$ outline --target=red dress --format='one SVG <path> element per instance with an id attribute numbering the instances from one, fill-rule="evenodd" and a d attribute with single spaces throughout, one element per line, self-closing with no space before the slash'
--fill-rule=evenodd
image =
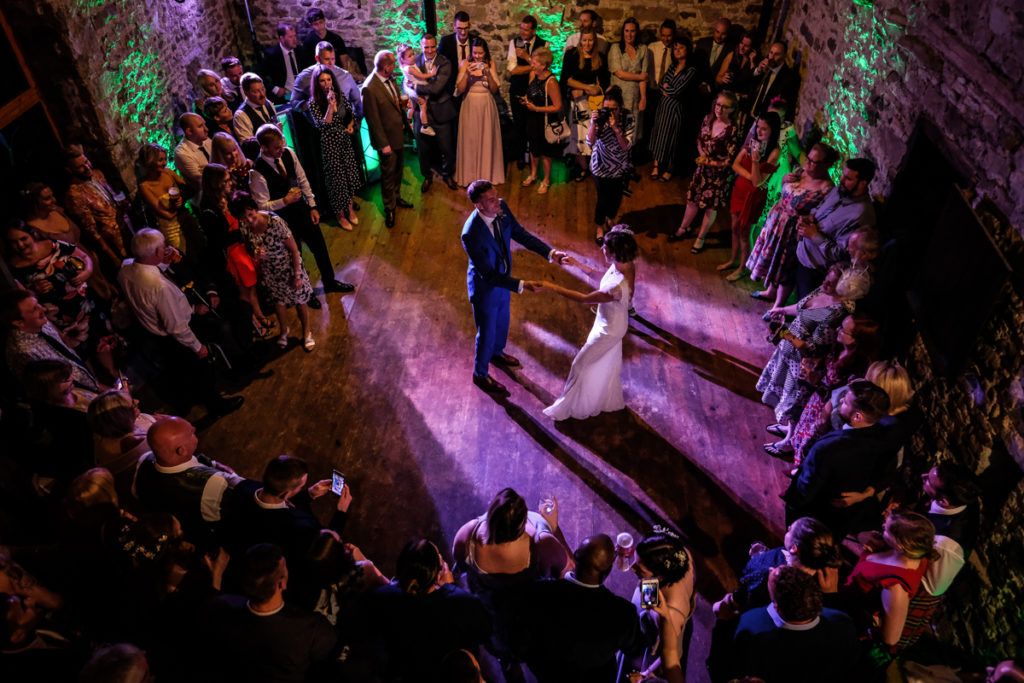
<path id="1" fill-rule="evenodd" d="M 227 269 L 239 286 L 250 288 L 255 287 L 258 281 L 254 263 L 243 241 L 239 241 L 229 244 L 226 249 Z M 239 230 L 239 221 L 226 210 L 224 216 L 227 222 L 229 233 L 234 233 Z"/>
<path id="2" fill-rule="evenodd" d="M 859 620 L 855 614 L 856 610 L 849 613 L 865 626 L 875 623 L 880 623 L 884 615 L 881 603 L 881 590 L 898 585 L 902 587 L 912 599 L 918 591 L 923 577 L 928 567 L 928 560 L 923 558 L 917 568 L 913 569 L 880 563 L 867 559 L 870 551 L 863 551 L 845 586 L 861 609 Z"/>
<path id="3" fill-rule="evenodd" d="M 767 185 L 755 188 L 750 180 L 742 176 L 737 176 L 732 194 L 730 206 L 730 213 L 739 215 L 740 226 L 749 226 L 763 211 L 767 198 L 768 190 Z M 762 179 L 766 181 L 774 171 L 775 165 L 763 160 L 759 165 L 761 172 Z M 741 163 L 744 169 L 749 172 L 753 166 L 749 153 L 742 158 Z"/>

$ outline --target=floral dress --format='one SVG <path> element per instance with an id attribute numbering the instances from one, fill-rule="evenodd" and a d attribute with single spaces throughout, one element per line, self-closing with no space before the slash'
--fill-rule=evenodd
<path id="1" fill-rule="evenodd" d="M 361 185 L 360 173 L 351 136 L 344 130 L 354 117 L 351 107 L 345 96 L 337 99 L 338 109 L 329 124 L 324 122 L 325 112 L 321 110 L 315 98 L 309 99 L 309 111 L 320 134 L 324 170 L 330 206 L 336 215 L 347 216 L 354 195 Z"/>
<path id="2" fill-rule="evenodd" d="M 29 289 L 34 290 L 33 284 L 44 281 L 51 283 L 52 287 L 48 292 L 42 294 L 34 292 L 37 299 L 46 309 L 47 318 L 59 329 L 64 330 L 78 323 L 88 325 L 97 305 L 85 283 L 75 286 L 71 282 L 86 266 L 75 254 L 76 245 L 53 239 L 51 252 L 31 265 L 11 268 L 13 277 Z"/>
<path id="3" fill-rule="evenodd" d="M 718 163 L 727 162 L 723 165 L 699 164 L 691 179 L 686 202 L 695 204 L 702 209 L 719 209 L 728 206 L 732 187 L 731 180 L 733 171 L 731 165 L 738 152 L 738 143 L 735 124 L 729 123 L 718 137 L 713 135 L 715 117 L 712 113 L 704 119 L 698 137 L 697 145 L 701 155 L 710 161 Z"/>
<path id="4" fill-rule="evenodd" d="M 779 343 L 763 371 L 756 385 L 757 390 L 762 392 L 762 402 L 774 409 L 777 421 L 781 423 L 795 423 L 799 418 L 812 392 L 812 386 L 801 379 L 801 354 L 791 342 L 783 338 Z M 817 347 L 834 344 L 836 332 L 844 317 L 852 313 L 854 307 L 852 302 L 841 302 L 818 308 L 806 308 L 807 302 L 819 292 L 819 288 L 797 303 L 797 315 L 787 328 L 797 338 L 809 345 L 804 353 L 808 355 Z"/>
<path id="5" fill-rule="evenodd" d="M 792 441 L 794 448 L 794 464 L 799 465 L 816 438 L 831 430 L 829 415 L 825 413 L 825 408 L 836 389 L 841 388 L 854 378 L 862 376 L 867 364 L 860 356 L 853 363 L 841 362 L 842 347 L 837 343 L 835 349 L 826 356 L 824 372 L 820 380 L 812 390 L 812 394 L 806 404 L 794 429 Z M 833 401 L 833 410 L 837 407 Z"/>
<path id="6" fill-rule="evenodd" d="M 770 210 L 763 228 L 759 234 L 746 265 L 751 274 L 751 279 L 764 281 L 767 286 L 790 280 L 796 264 L 797 228 L 799 219 L 810 214 L 824 199 L 831 190 L 831 186 L 816 190 L 809 190 L 800 184 L 804 171 L 800 169 L 794 172 L 798 176 L 793 182 L 783 185 L 781 197 Z"/>
<path id="7" fill-rule="evenodd" d="M 291 233 L 284 221 L 275 214 L 270 213 L 268 227 L 261 233 L 256 233 L 245 227 L 241 228 L 255 263 L 261 289 L 266 297 L 271 303 L 289 305 L 305 304 L 313 294 L 306 269 L 300 264 L 301 287 L 297 290 L 294 285 L 294 273 L 291 254 L 285 244 Z"/>

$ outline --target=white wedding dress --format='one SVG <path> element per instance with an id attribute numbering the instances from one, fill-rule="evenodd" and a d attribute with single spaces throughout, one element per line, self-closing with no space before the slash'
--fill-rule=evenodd
<path id="1" fill-rule="evenodd" d="M 574 359 L 561 396 L 549 407 L 543 412 L 556 421 L 570 418 L 583 419 L 595 416 L 603 412 L 619 410 L 625 407 L 621 379 L 622 353 L 622 341 L 628 329 L 631 292 L 624 275 L 613 266 L 603 275 L 599 290 L 612 294 L 614 300 L 598 304 L 596 319 L 586 342 Z"/>

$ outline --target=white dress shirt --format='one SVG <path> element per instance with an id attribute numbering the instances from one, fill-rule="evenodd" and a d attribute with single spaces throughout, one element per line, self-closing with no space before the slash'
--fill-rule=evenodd
<path id="1" fill-rule="evenodd" d="M 194 352 L 198 352 L 202 345 L 189 326 L 193 310 L 185 295 L 180 288 L 168 279 L 157 266 L 139 263 L 129 258 L 122 265 L 117 278 L 127 300 L 140 324 L 148 331 L 157 336 L 170 336 Z"/>
<path id="2" fill-rule="evenodd" d="M 656 88 L 660 87 L 660 83 L 659 76 L 662 72 L 663 67 L 666 73 L 672 58 L 671 47 L 667 47 L 660 41 L 656 41 L 648 44 L 648 49 L 651 56 L 651 73 L 650 84 Z"/>
<path id="3" fill-rule="evenodd" d="M 254 136 L 256 132 L 249 117 L 244 111 L 244 107 L 247 105 L 258 112 L 264 111 L 267 122 L 282 126 L 277 119 L 275 106 L 269 100 L 261 107 L 251 102 L 246 99 L 234 114 L 233 125 L 237 139 L 242 140 Z"/>
<path id="4" fill-rule="evenodd" d="M 221 506 L 225 490 L 233 488 L 243 479 L 239 476 L 218 470 L 207 480 L 203 490 L 200 503 L 201 514 L 205 522 L 218 522 L 221 518 Z M 194 455 L 190 460 L 175 466 L 166 467 L 154 462 L 154 467 L 157 472 L 163 474 L 177 474 L 202 465 Z M 139 458 L 139 465 L 152 453 L 148 451 Z M 132 494 L 136 493 L 136 484 L 133 478 L 132 487 Z"/>
<path id="5" fill-rule="evenodd" d="M 287 94 L 291 92 L 293 88 L 295 79 L 298 75 L 299 71 L 296 51 L 293 49 L 285 49 L 282 45 L 282 55 L 284 60 L 286 77 L 283 87 Z"/>
<path id="6" fill-rule="evenodd" d="M 356 116 L 362 116 L 362 103 L 361 92 L 357 83 L 349 72 L 337 66 L 330 66 L 329 68 L 341 92 L 349 102 Z M 299 76 L 295 80 L 291 100 L 294 104 L 306 101 L 310 98 L 310 90 L 313 71 L 321 65 L 315 64 L 299 72 Z"/>
<path id="7" fill-rule="evenodd" d="M 965 554 L 961 545 L 955 540 L 944 535 L 936 534 L 934 538 L 934 549 L 939 553 L 939 558 L 930 562 L 922 579 L 922 585 L 931 596 L 941 596 L 948 590 L 954 579 L 964 566 L 965 562 Z M 946 508 L 933 501 L 928 512 L 932 514 L 953 516 L 962 513 L 966 510 L 966 506 Z"/>
<path id="8" fill-rule="evenodd" d="M 511 73 L 519 65 L 517 60 L 516 45 L 520 38 L 516 37 L 510 41 L 507 59 L 507 71 Z M 525 49 L 528 55 L 532 55 L 533 47 L 536 41 L 536 37 L 526 43 L 524 50 Z"/>
<path id="9" fill-rule="evenodd" d="M 288 205 L 283 197 L 271 199 L 267 182 L 263 175 L 254 168 L 250 173 L 250 192 L 253 198 L 257 203 L 260 210 L 277 212 Z M 289 148 L 285 146 L 284 155 L 289 155 L 294 162 L 296 178 L 295 177 L 296 186 L 300 188 L 304 199 L 309 208 L 312 209 L 316 207 L 316 200 L 303 168 L 294 152 Z M 262 153 L 260 157 L 276 169 L 278 161 Z"/>
<path id="10" fill-rule="evenodd" d="M 174 160 L 175 166 L 178 171 L 194 190 L 198 192 L 201 188 L 201 180 L 203 170 L 209 162 L 212 151 L 212 141 L 208 137 L 200 146 L 186 139 L 182 139 L 175 149 L 174 154 Z M 205 156 L 202 150 L 206 150 Z"/>

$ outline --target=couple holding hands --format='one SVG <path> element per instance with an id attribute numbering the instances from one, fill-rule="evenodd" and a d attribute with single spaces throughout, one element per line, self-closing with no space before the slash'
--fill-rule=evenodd
<path id="1" fill-rule="evenodd" d="M 508 390 L 489 375 L 489 363 L 507 367 L 520 367 L 520 361 L 504 352 L 509 326 L 511 292 L 549 290 L 576 302 L 597 305 L 597 316 L 586 343 L 576 356 L 561 396 L 543 412 L 557 421 L 570 418 L 584 419 L 606 411 L 620 410 L 625 407 L 621 383 L 622 341 L 628 328 L 638 249 L 633 233 L 624 225 L 616 226 L 606 236 L 602 251 L 609 266 L 606 271 L 589 267 L 562 251 L 556 250 L 526 230 L 515 218 L 490 181 L 478 180 L 470 184 L 467 193 L 475 208 L 463 227 L 461 238 L 469 259 L 467 282 L 477 332 L 473 382 L 487 393 L 502 397 L 510 395 Z M 588 292 L 577 292 L 549 282 L 519 280 L 511 275 L 511 243 L 512 239 L 551 262 L 579 268 L 593 276 L 602 275 L 598 288 Z"/>

